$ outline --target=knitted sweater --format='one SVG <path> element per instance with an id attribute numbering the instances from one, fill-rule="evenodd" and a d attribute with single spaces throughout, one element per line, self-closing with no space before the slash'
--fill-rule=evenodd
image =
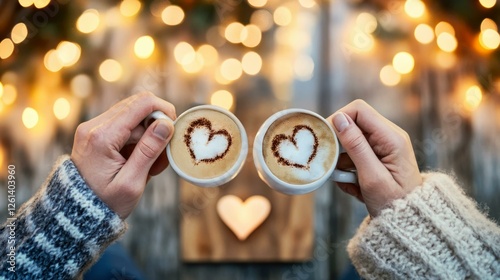
<path id="1" fill-rule="evenodd" d="M 0 279 L 70 279 L 79 278 L 82 272 L 92 264 L 109 244 L 120 236 L 126 230 L 126 224 L 94 194 L 92 190 L 88 187 L 75 166 L 68 156 L 64 156 L 58 162 L 48 179 L 34 196 L 19 209 L 13 218 L 8 219 L 6 223 L 0 226 Z"/>
<path id="2" fill-rule="evenodd" d="M 348 245 L 348 253 L 361 277 L 368 279 L 500 279 L 500 230 L 496 224 L 486 218 L 477 208 L 475 203 L 467 197 L 451 178 L 445 174 L 423 174 L 424 184 L 404 198 L 394 201 L 375 218 L 366 218 Z"/>

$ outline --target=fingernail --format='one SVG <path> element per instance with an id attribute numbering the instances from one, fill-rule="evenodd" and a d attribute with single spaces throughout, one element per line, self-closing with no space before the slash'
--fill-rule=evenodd
<path id="1" fill-rule="evenodd" d="M 159 119 L 153 131 L 153 132 L 155 135 L 163 140 L 166 140 L 168 137 L 170 133 L 170 129 L 168 124 L 166 120 L 160 119 Z"/>
<path id="2" fill-rule="evenodd" d="M 342 132 L 349 124 L 349 123 L 344 113 L 340 112 L 333 115 L 333 123 L 338 132 Z"/>

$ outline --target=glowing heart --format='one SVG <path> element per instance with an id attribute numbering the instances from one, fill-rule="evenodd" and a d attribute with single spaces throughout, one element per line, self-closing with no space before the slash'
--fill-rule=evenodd
<path id="1" fill-rule="evenodd" d="M 304 125 L 299 125 L 294 127 L 293 134 L 290 136 L 283 134 L 276 135 L 273 140 L 272 146 L 273 154 L 278 160 L 279 163 L 283 165 L 304 169 L 308 169 L 311 162 L 316 156 L 319 144 L 318 139 L 312 128 Z"/>
<path id="2" fill-rule="evenodd" d="M 212 124 L 207 118 L 200 118 L 191 123 L 184 136 L 184 141 L 190 152 L 191 157 L 195 162 L 197 164 L 201 162 L 210 163 L 218 160 L 224 157 L 230 149 L 232 142 L 231 135 L 224 129 L 216 131 L 212 130 Z"/>
<path id="3" fill-rule="evenodd" d="M 249 198 L 244 202 L 238 197 L 233 195 L 227 195 L 221 198 L 220 198 L 217 204 L 217 211 L 222 220 L 233 232 L 240 241 L 246 240 L 249 235 L 264 222 L 270 213 L 271 205 L 268 199 L 262 196 L 253 196 Z"/>

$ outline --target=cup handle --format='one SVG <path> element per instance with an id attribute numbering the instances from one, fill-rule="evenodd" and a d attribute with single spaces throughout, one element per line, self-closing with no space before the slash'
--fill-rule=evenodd
<path id="1" fill-rule="evenodd" d="M 332 174 L 330 178 L 333 181 L 343 183 L 347 183 L 358 184 L 357 170 L 348 171 L 344 171 L 336 169 L 335 169 Z M 339 153 L 346 153 L 345 149 L 340 145 L 339 146 Z"/>
<path id="2" fill-rule="evenodd" d="M 154 111 L 146 117 L 143 122 L 143 124 L 145 128 L 149 127 L 155 120 L 160 119 L 164 119 L 168 120 L 173 123 L 175 122 L 169 117 L 167 115 L 160 111 Z"/>

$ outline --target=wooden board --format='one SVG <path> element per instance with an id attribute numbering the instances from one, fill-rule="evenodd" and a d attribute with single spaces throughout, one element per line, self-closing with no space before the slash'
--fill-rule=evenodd
<path id="1" fill-rule="evenodd" d="M 200 188 L 183 181 L 181 183 L 180 194 L 181 242 L 182 260 L 186 262 L 286 262 L 306 261 L 311 259 L 314 236 L 313 214 L 314 206 L 313 195 L 291 196 L 285 195 L 272 190 L 259 179 L 250 155 L 242 171 L 232 182 L 217 188 Z M 223 196 L 229 194 L 239 196 L 243 201 L 254 195 L 262 195 L 271 201 L 271 212 L 267 219 L 244 241 L 238 240 L 233 232 L 223 223 L 216 210 L 217 201 Z"/>

